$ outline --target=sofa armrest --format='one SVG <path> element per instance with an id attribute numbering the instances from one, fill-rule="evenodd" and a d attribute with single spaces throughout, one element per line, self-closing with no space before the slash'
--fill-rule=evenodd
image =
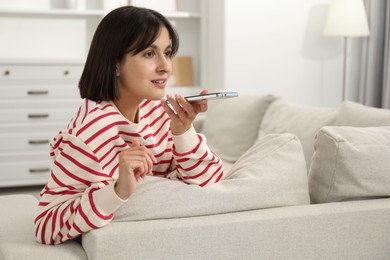
<path id="1" fill-rule="evenodd" d="M 36 198 L 30 195 L 9 195 L 5 196 L 0 196 L 0 204 L 1 212 L 6 214 L 0 214 L 0 259 L 35 259 L 39 260 L 48 259 L 78 259 L 87 259 L 84 251 L 79 243 L 74 241 L 70 241 L 60 245 L 52 246 L 39 244 L 36 240 L 34 234 L 34 220 L 37 209 L 38 202 Z"/>
<path id="2" fill-rule="evenodd" d="M 266 209 L 208 216 L 173 219 L 127 222 L 114 222 L 101 229 L 91 231 L 83 235 L 82 243 L 89 258 L 94 259 L 112 259 L 122 256 L 134 259 L 310 259 L 386 259 L 390 253 L 388 242 L 390 238 L 390 223 L 388 219 L 390 212 L 390 199 L 375 199 L 377 200 L 356 201 L 288 207 Z"/>

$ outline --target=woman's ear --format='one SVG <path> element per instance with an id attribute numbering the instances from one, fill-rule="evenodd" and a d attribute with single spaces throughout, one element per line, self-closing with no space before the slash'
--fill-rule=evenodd
<path id="1" fill-rule="evenodd" d="M 115 74 L 116 72 L 116 77 L 119 77 L 120 75 L 119 69 L 119 65 L 117 62 L 116 67 L 116 69 Z"/>

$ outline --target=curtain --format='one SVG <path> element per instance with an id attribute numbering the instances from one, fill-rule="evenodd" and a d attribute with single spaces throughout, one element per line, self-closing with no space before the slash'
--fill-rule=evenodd
<path id="1" fill-rule="evenodd" d="M 386 0 L 366 0 L 365 3 L 370 31 L 370 37 L 366 38 L 363 43 L 362 54 L 362 60 L 360 70 L 360 74 L 358 94 L 358 102 L 367 105 L 377 107 L 390 108 L 390 1 Z"/>

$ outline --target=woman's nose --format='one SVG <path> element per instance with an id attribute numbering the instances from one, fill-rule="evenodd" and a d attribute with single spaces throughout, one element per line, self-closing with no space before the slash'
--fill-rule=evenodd
<path id="1" fill-rule="evenodd" d="M 172 69 L 172 63 L 171 58 L 166 56 L 167 55 L 160 55 L 159 62 L 157 69 L 160 72 L 165 72 L 170 74 Z"/>

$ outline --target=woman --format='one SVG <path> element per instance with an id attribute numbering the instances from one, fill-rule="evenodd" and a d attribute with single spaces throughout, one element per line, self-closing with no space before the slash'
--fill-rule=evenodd
<path id="1" fill-rule="evenodd" d="M 223 176 L 221 162 L 218 156 L 210 151 L 203 136 L 195 132 L 192 123 L 198 113 L 208 110 L 206 100 L 196 103 L 189 103 L 181 95 L 169 96 L 164 100 L 164 90 L 172 69 L 171 59 L 177 52 L 179 43 L 177 33 L 165 17 L 152 10 L 128 6 L 114 9 L 101 22 L 96 30 L 79 84 L 80 94 L 85 100 L 66 129 L 60 132 L 51 142 L 51 153 L 53 164 L 50 180 L 42 191 L 38 214 L 35 220 L 35 234 L 38 241 L 44 244 L 57 244 L 76 237 L 85 232 L 106 225 L 113 219 L 114 213 L 129 197 L 136 190 L 139 180 L 149 174 L 183 181 L 189 184 L 204 186 L 218 182 Z"/>

